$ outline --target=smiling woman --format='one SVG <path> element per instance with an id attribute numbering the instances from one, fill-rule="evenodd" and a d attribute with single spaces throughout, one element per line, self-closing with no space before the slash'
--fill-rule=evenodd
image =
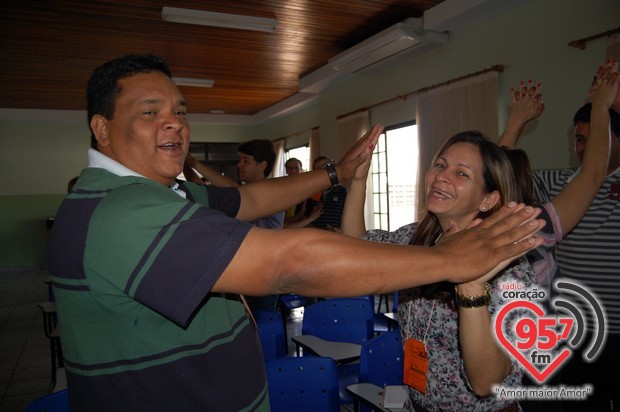
<path id="1" fill-rule="evenodd" d="M 400 291 L 399 300 L 400 327 L 405 338 L 405 353 L 411 353 L 414 348 L 421 348 L 428 360 L 427 370 L 419 376 L 408 375 L 404 381 L 411 386 L 404 410 L 429 410 L 462 411 L 486 410 L 493 411 L 517 406 L 512 401 L 489 396 L 492 384 L 520 385 L 523 372 L 517 362 L 509 359 L 492 336 L 491 317 L 503 304 L 500 285 L 506 282 L 518 283 L 526 288 L 534 284 L 535 276 L 526 260 L 522 260 L 491 280 L 499 270 L 492 271 L 482 278 L 475 281 L 457 284 L 442 282 Z M 452 233 L 466 227 L 477 218 L 488 217 L 515 196 L 512 169 L 504 151 L 477 131 L 461 132 L 449 139 L 436 155 L 426 176 L 426 215 L 420 223 L 406 225 L 393 232 L 374 230 L 362 234 L 365 239 L 378 242 L 433 246 L 447 233 Z M 363 209 L 362 205 L 350 203 L 348 197 L 343 220 L 343 233 L 361 236 L 350 223 L 358 221 Z M 350 193 L 351 203 L 364 197 L 366 179 L 360 177 L 352 182 Z M 405 356 L 405 369 L 410 370 L 411 357 Z"/>

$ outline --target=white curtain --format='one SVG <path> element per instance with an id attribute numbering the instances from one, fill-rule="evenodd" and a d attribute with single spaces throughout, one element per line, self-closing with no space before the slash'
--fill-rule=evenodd
<path id="1" fill-rule="evenodd" d="M 338 159 L 343 156 L 346 151 L 369 130 L 369 114 L 367 110 L 363 110 L 337 120 L 338 146 L 337 160 Z"/>
<path id="2" fill-rule="evenodd" d="M 274 141 L 273 140 L 273 145 L 275 153 L 276 153 L 276 157 L 273 169 L 271 173 L 271 177 L 280 177 L 286 175 L 285 168 L 285 155 L 284 157 L 285 139 L 279 139 Z"/>
<path id="3" fill-rule="evenodd" d="M 320 130 L 317 126 L 311 130 L 311 134 L 309 140 L 309 160 L 308 171 L 312 169 L 312 163 L 314 159 L 320 155 Z"/>
<path id="4" fill-rule="evenodd" d="M 416 222 L 423 216 L 425 199 L 424 200 L 425 177 L 433 157 L 445 141 L 458 132 L 469 130 L 478 130 L 495 140 L 498 132 L 498 72 L 493 71 L 419 93 L 416 118 L 418 127 L 419 139 L 418 192 L 423 195 L 417 197 Z"/>
<path id="5" fill-rule="evenodd" d="M 369 130 L 369 112 L 365 110 L 337 119 L 338 135 L 338 159 L 356 142 Z M 373 198 L 372 177 L 369 172 L 367 182 L 366 199 L 372 201 L 366 201 L 364 208 L 365 223 L 367 228 L 371 228 L 373 224 Z"/>

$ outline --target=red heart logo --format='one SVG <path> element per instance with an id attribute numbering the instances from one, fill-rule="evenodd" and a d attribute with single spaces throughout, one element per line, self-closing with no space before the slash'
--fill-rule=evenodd
<path id="1" fill-rule="evenodd" d="M 546 312 L 540 306 L 528 301 L 513 301 L 502 308 L 497 316 L 495 324 L 496 335 L 499 341 L 522 366 L 528 370 L 532 377 L 536 379 L 539 383 L 543 383 L 570 355 L 571 351 L 565 347 L 556 358 L 551 361 L 551 355 L 545 355 L 545 359 L 550 361 L 544 363 L 547 365 L 541 369 L 537 367 L 516 347 L 506 338 L 502 327 L 504 320 L 508 313 L 514 309 L 521 308 L 525 308 L 531 310 L 537 317 L 537 322 L 533 326 L 540 323 Z M 556 333 L 546 333 L 540 337 L 545 338 L 541 345 L 547 349 L 554 346 L 557 341 L 568 338 L 568 328 L 562 336 L 558 335 L 556 340 Z M 535 334 L 530 334 L 537 342 L 539 337 L 538 328 L 532 328 L 529 330 Z M 531 343 L 527 349 L 531 348 L 534 342 L 529 342 Z M 572 319 L 566 324 L 572 325 Z M 555 319 L 551 322 L 555 325 Z M 530 324 L 533 323 L 528 317 Z M 519 322 L 525 320 L 521 318 Z M 550 322 L 545 322 L 547 326 Z"/>

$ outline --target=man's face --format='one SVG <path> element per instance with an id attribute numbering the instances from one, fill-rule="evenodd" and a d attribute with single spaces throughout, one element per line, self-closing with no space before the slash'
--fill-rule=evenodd
<path id="1" fill-rule="evenodd" d="M 574 147 L 575 153 L 581 165 L 583 162 L 583 157 L 585 150 L 586 143 L 589 133 L 589 123 L 577 123 L 575 127 L 575 140 Z"/>
<path id="2" fill-rule="evenodd" d="M 253 156 L 243 153 L 239 153 L 240 160 L 237 165 L 238 172 L 240 180 L 247 182 L 251 182 L 264 179 L 264 171 L 267 165 L 267 161 L 257 162 Z"/>
<path id="3" fill-rule="evenodd" d="M 302 172 L 301 164 L 297 162 L 290 162 L 285 165 L 286 173 L 289 176 L 298 174 Z"/>
<path id="4" fill-rule="evenodd" d="M 583 155 L 584 157 L 586 143 L 589 135 L 590 127 L 590 123 L 577 123 L 575 127 L 575 140 L 574 149 L 577 157 L 581 165 L 583 162 Z M 611 140 L 609 161 L 608 168 L 608 173 L 610 173 L 620 166 L 620 161 L 619 157 L 620 151 L 620 138 L 612 133 Z"/>
<path id="5" fill-rule="evenodd" d="M 98 147 L 101 152 L 139 174 L 165 185 L 170 185 L 182 171 L 185 158 L 188 150 L 191 131 L 186 116 L 186 104 L 181 94 L 170 78 L 158 71 L 147 73 L 141 73 L 119 80 L 120 94 L 116 97 L 113 119 L 106 119 L 99 115 L 94 116 L 91 123 L 98 141 Z"/>

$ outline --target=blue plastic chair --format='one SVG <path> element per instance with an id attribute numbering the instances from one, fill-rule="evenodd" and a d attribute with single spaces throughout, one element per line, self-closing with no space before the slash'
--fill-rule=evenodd
<path id="1" fill-rule="evenodd" d="M 37 399 L 29 403 L 27 407 L 27 412 L 66 412 L 70 411 L 68 401 L 68 392 L 67 389 L 55 392 Z"/>
<path id="2" fill-rule="evenodd" d="M 285 341 L 289 342 L 288 341 L 288 331 L 286 328 L 286 322 L 290 315 L 293 310 L 298 308 L 302 308 L 313 303 L 318 299 L 314 298 L 308 298 L 304 296 L 296 294 L 283 294 L 278 296 L 278 301 L 277 308 L 281 315 L 283 319 L 285 326 Z M 288 355 L 288 346 L 286 346 L 286 352 Z"/>
<path id="3" fill-rule="evenodd" d="M 302 323 L 302 334 L 315 336 L 328 341 L 352 343 L 360 345 L 372 338 L 374 334 L 374 310 L 372 301 L 367 297 L 358 297 L 356 298 L 334 298 L 321 301 L 306 307 Z M 340 386 L 339 396 L 342 404 L 353 404 L 353 399 L 345 388 L 351 384 L 357 383 L 359 374 L 359 363 L 354 363 L 338 364 L 338 371 Z"/>
<path id="4" fill-rule="evenodd" d="M 288 357 L 266 363 L 266 368 L 271 408 L 271 412 L 313 412 L 317 411 L 332 412 L 339 412 L 340 408 L 338 375 L 335 362 L 331 358 L 317 357 Z"/>
<path id="5" fill-rule="evenodd" d="M 389 308 L 389 301 L 388 294 L 381 295 L 377 307 L 377 311 L 374 316 L 374 328 L 375 334 L 383 333 L 399 327 L 398 323 L 391 320 L 387 318 L 381 310 L 382 302 L 385 302 L 386 313 L 390 311 L 394 313 L 398 313 L 398 290 L 392 294 L 392 306 L 393 307 Z M 376 300 L 376 296 L 371 296 L 373 301 Z"/>
<path id="6" fill-rule="evenodd" d="M 392 308 L 392 312 L 394 312 L 394 313 L 398 312 L 399 294 L 399 293 L 397 290 L 393 295 Z"/>
<path id="7" fill-rule="evenodd" d="M 318 302 L 306 307 L 302 323 L 302 335 L 313 335 L 325 340 L 361 344 L 373 337 L 374 325 L 374 309 L 369 298 L 334 298 Z"/>
<path id="8" fill-rule="evenodd" d="M 256 322 L 265 362 L 275 360 L 286 356 L 286 338 L 285 329 L 281 314 L 277 311 L 272 311 L 260 309 L 253 309 L 252 313 Z"/>
<path id="9" fill-rule="evenodd" d="M 301 307 L 306 306 L 308 299 L 302 295 L 294 294 L 286 294 L 278 296 L 280 306 L 281 304 L 285 309 L 289 310 Z"/>
<path id="10" fill-rule="evenodd" d="M 399 330 L 394 330 L 379 335 L 363 344 L 360 357 L 360 371 L 359 382 L 373 383 L 381 387 L 388 385 L 403 385 L 404 364 L 403 361 L 404 357 L 402 340 Z"/>
<path id="11" fill-rule="evenodd" d="M 363 344 L 360 358 L 359 383 L 371 383 L 377 386 L 377 390 L 381 390 L 388 385 L 403 385 L 404 371 L 404 356 L 402 340 L 399 330 L 394 330 L 389 332 L 383 333 Z M 360 412 L 370 411 L 373 410 L 371 402 L 362 402 Z"/>

